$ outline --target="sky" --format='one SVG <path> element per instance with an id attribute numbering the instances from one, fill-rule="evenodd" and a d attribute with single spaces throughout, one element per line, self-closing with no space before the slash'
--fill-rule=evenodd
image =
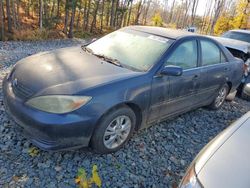
<path id="1" fill-rule="evenodd" d="M 204 14 L 205 10 L 206 6 L 205 8 L 206 4 L 206 2 L 211 0 L 199 0 L 199 3 L 197 9 L 197 15 L 203 16 L 202 15 Z M 171 5 L 173 1 L 174 0 L 168 0 L 168 4 L 170 8 L 171 6 Z M 177 2 L 181 2 L 181 0 L 176 0 Z M 163 3 L 165 0 L 162 0 Z"/>

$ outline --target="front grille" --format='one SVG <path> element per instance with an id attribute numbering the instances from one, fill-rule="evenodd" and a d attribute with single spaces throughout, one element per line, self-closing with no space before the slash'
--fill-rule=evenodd
<path id="1" fill-rule="evenodd" d="M 31 97 L 34 93 L 34 92 L 23 84 L 19 82 L 14 79 L 12 82 L 12 87 L 14 94 L 21 98 L 22 99 L 27 99 Z"/>

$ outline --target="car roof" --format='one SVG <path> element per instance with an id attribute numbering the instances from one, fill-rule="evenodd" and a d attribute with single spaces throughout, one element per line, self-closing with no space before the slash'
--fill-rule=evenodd
<path id="1" fill-rule="evenodd" d="M 149 33 L 155 35 L 164 37 L 172 39 L 183 38 L 181 37 L 192 36 L 200 36 L 200 35 L 189 32 L 183 30 L 179 30 L 167 28 L 160 27 L 146 26 L 129 26 L 126 28 L 142 32 Z"/>
<path id="2" fill-rule="evenodd" d="M 244 30 L 240 29 L 237 29 L 233 30 L 229 30 L 231 31 L 243 33 L 250 34 L 250 30 Z"/>

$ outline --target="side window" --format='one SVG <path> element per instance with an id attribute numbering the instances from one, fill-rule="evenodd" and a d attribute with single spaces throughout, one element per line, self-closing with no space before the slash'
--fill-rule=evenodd
<path id="1" fill-rule="evenodd" d="M 222 62 L 223 63 L 227 61 L 224 55 L 221 51 L 217 45 L 212 42 L 203 40 L 201 40 L 201 44 L 202 60 L 202 65 L 204 66 L 209 65 L 218 64 Z"/>
<path id="2" fill-rule="evenodd" d="M 192 68 L 197 67 L 197 48 L 197 44 L 196 40 L 194 40 L 190 41 L 184 42 L 178 46 L 165 63 L 165 65 L 174 65 L 182 67 L 184 69 L 188 69 Z"/>

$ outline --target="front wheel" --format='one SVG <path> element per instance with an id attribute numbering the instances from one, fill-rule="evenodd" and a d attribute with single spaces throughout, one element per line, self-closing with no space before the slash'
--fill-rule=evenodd
<path id="1" fill-rule="evenodd" d="M 97 153 L 103 154 L 108 153 L 114 152 L 118 150 L 127 142 L 134 130 L 136 122 L 136 117 L 133 111 L 129 108 L 125 106 L 118 108 L 114 109 L 107 114 L 102 118 L 93 135 L 91 141 L 91 146 L 93 150 Z"/>
<path id="2" fill-rule="evenodd" d="M 208 106 L 210 109 L 215 110 L 219 109 L 223 104 L 227 96 L 229 89 L 228 85 L 226 84 L 222 86 L 218 92 L 215 98 L 212 103 Z"/>

